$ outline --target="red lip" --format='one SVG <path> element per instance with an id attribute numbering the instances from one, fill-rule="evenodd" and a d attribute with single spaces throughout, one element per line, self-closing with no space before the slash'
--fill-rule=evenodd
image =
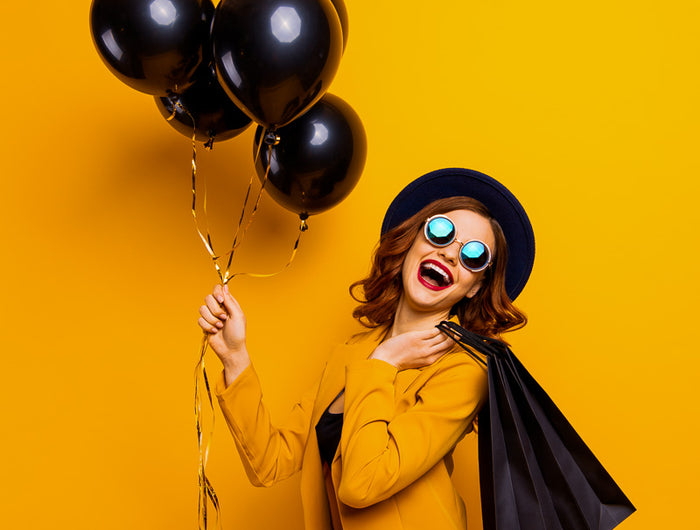
<path id="1" fill-rule="evenodd" d="M 417 274 L 418 281 L 425 287 L 434 291 L 440 291 L 449 288 L 454 282 L 453 277 L 450 271 L 444 265 L 439 262 L 435 260 L 430 259 L 422 262 L 419 266 Z M 437 286 L 427 282 L 421 275 L 421 270 L 422 264 L 430 263 L 441 270 L 444 271 L 449 279 L 449 284 L 442 286 Z"/>

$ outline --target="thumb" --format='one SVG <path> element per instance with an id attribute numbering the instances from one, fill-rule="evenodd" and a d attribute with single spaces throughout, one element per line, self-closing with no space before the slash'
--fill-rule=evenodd
<path id="1" fill-rule="evenodd" d="M 231 294 L 229 290 L 227 283 L 223 289 L 223 305 L 227 312 L 231 317 L 238 318 L 244 317 L 243 311 L 240 305 L 237 301 Z"/>

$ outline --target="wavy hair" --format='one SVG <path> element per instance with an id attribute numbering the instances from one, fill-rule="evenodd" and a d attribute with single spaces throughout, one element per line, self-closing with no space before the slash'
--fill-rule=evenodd
<path id="1" fill-rule="evenodd" d="M 374 253 L 370 274 L 365 278 L 355 282 L 349 288 L 351 296 L 360 304 L 353 310 L 353 316 L 366 327 L 390 326 L 393 322 L 400 298 L 403 292 L 402 268 L 405 257 L 423 226 L 425 220 L 432 216 L 460 209 L 473 211 L 489 220 L 496 242 L 492 265 L 486 269 L 480 290 L 471 298 L 463 298 L 452 307 L 451 314 L 457 316 L 462 326 L 476 333 L 496 338 L 504 332 L 522 328 L 527 322 L 526 315 L 514 306 L 505 289 L 505 276 L 508 251 L 506 241 L 501 227 L 482 203 L 470 197 L 457 196 L 434 201 L 400 224 L 383 235 Z M 361 289 L 361 295 L 356 294 Z"/>

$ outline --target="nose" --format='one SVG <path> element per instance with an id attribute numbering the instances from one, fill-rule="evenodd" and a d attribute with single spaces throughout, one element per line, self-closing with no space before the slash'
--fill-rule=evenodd
<path id="1" fill-rule="evenodd" d="M 439 249 L 438 254 L 447 262 L 452 265 L 457 265 L 459 258 L 458 254 L 460 246 L 456 240 L 448 245 Z"/>

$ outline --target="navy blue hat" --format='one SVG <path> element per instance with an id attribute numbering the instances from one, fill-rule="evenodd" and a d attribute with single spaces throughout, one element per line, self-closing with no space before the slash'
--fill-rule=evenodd
<path id="1" fill-rule="evenodd" d="M 523 207 L 511 192 L 503 185 L 488 175 L 472 170 L 460 168 L 444 168 L 425 174 L 407 185 L 393 200 L 384 217 L 381 230 L 382 235 L 415 214 L 429 204 L 439 199 L 458 196 L 470 197 L 484 204 L 500 225 L 504 233 L 508 248 L 508 258 L 505 281 L 507 294 L 512 301 L 520 294 L 530 275 L 534 261 L 535 250 L 534 233 L 528 217 Z"/>

